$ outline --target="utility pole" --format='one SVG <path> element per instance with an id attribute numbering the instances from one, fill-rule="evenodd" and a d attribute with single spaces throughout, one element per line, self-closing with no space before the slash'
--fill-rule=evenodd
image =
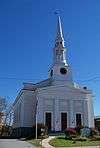
<path id="1" fill-rule="evenodd" d="M 36 140 L 37 138 L 37 132 L 38 128 L 37 123 L 37 111 L 38 101 L 37 92 L 36 95 Z"/>
<path id="2" fill-rule="evenodd" d="M 36 112 L 36 140 L 37 138 L 37 110 Z"/>

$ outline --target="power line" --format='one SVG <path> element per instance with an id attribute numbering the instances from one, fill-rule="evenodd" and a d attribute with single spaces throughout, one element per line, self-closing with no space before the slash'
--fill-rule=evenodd
<path id="1" fill-rule="evenodd" d="M 18 80 L 25 81 L 23 80 L 28 81 L 32 81 L 36 80 L 37 81 L 41 79 L 26 78 L 22 78 L 12 77 L 0 77 L 1 80 L 8 80 L 6 79 L 11 80 Z M 96 77 L 92 77 L 88 79 L 82 79 L 76 80 L 74 81 L 81 82 L 89 82 L 98 81 L 99 83 L 100 79 L 100 76 L 94 76 Z"/>
<path id="2" fill-rule="evenodd" d="M 39 79 L 27 78 L 23 78 L 11 77 L 0 77 L 0 79 L 3 79 L 1 80 L 5 79 L 9 79 L 12 80 L 10 79 L 15 80 L 39 80 Z"/>
<path id="3" fill-rule="evenodd" d="M 95 76 L 97 77 L 93 77 L 85 80 L 76 80 L 80 82 L 85 82 L 96 81 L 100 81 L 100 76 Z"/>

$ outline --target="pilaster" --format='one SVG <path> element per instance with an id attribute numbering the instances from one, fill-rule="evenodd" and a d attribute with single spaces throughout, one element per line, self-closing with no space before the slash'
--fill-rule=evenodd
<path id="1" fill-rule="evenodd" d="M 55 127 L 55 131 L 60 131 L 61 129 L 60 122 L 60 118 L 59 105 L 59 99 L 57 98 L 55 98 L 55 106 L 54 110 L 55 110 L 54 114 L 55 114 L 54 118 L 54 122 L 55 126 L 53 127 Z"/>

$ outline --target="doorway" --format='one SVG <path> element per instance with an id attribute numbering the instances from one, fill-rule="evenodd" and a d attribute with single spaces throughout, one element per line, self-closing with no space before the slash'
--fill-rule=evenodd
<path id="1" fill-rule="evenodd" d="M 61 130 L 64 131 L 67 127 L 67 113 L 61 113 Z"/>
<path id="2" fill-rule="evenodd" d="M 51 117 L 51 113 L 50 112 L 46 112 L 45 115 L 45 124 L 47 127 L 48 131 L 51 131 L 51 121 L 52 121 Z"/>
<path id="3" fill-rule="evenodd" d="M 76 114 L 76 127 L 80 127 L 82 125 L 81 120 L 81 114 Z"/>

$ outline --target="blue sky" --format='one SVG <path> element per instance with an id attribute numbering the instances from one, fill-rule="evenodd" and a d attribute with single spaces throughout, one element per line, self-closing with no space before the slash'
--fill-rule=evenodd
<path id="1" fill-rule="evenodd" d="M 22 82 L 32 82 L 34 83 L 47 78 L 48 74 L 48 69 L 52 61 L 52 49 L 54 46 L 54 42 L 56 30 L 56 21 L 55 10 L 60 10 L 60 12 L 63 28 L 65 43 L 67 50 L 67 54 L 68 60 L 72 68 L 73 72 L 73 77 L 75 81 L 83 85 L 87 85 L 91 89 L 93 90 L 94 98 L 94 107 L 95 115 L 100 115 L 99 105 L 100 103 L 100 95 L 99 91 L 100 85 L 100 27 L 100 1 L 98 0 L 94 1 L 94 0 L 48 0 L 0 0 L 0 95 L 8 98 L 9 100 L 14 101 L 15 98 L 19 90 L 23 87 Z"/>

